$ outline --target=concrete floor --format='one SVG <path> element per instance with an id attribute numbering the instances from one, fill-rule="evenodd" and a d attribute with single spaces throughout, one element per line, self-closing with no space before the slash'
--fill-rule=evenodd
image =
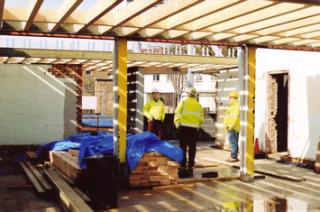
<path id="1" fill-rule="evenodd" d="M 16 158 L 16 156 L 23 152 L 23 151 L 17 153 L 14 149 L 10 151 L 10 147 L 8 150 L 0 150 L 0 212 L 16 212 L 20 211 L 31 212 L 58 212 L 62 211 L 59 204 L 55 199 L 49 198 L 41 197 L 34 192 L 34 188 L 32 186 L 28 181 L 22 171 L 21 167 L 13 162 Z"/>
<path id="2" fill-rule="evenodd" d="M 281 164 L 268 160 L 256 160 L 256 166 L 268 170 L 273 170 L 285 174 L 304 177 L 307 181 L 299 182 L 288 181 L 266 176 L 266 179 L 257 180 L 253 183 L 247 183 L 237 180 L 221 182 L 209 182 L 203 183 L 187 184 L 183 187 L 170 190 L 154 191 L 149 189 L 137 190 L 121 191 L 119 197 L 119 208 L 109 211 L 139 211 L 143 212 L 164 211 L 255 211 L 294 211 L 298 212 L 311 211 L 320 211 L 320 175 L 316 174 L 311 170 L 288 165 Z M 55 200 L 37 196 L 30 185 L 26 180 L 19 167 L 12 166 L 12 162 L 13 158 L 2 158 L 0 162 L 1 167 L 0 172 L 0 211 L 62 211 L 58 204 Z M 195 169 L 195 177 L 200 178 L 202 172 L 211 170 L 218 171 L 219 176 L 239 176 L 239 170 L 229 165 L 234 165 L 223 161 L 229 156 L 227 151 L 212 149 L 209 147 L 210 143 L 199 143 L 198 148 L 196 161 L 201 164 L 202 163 L 217 165 L 216 167 L 204 168 L 199 168 Z"/>
<path id="3" fill-rule="evenodd" d="M 141 211 L 139 212 L 157 211 L 254 211 L 258 212 L 263 211 L 289 211 L 293 212 L 316 211 L 320 211 L 320 175 L 316 174 L 311 170 L 288 165 L 280 164 L 270 160 L 262 160 L 256 160 L 256 167 L 272 170 L 285 174 L 305 177 L 306 181 L 300 182 L 296 182 L 274 178 L 268 176 L 264 179 L 257 180 L 253 183 L 247 183 L 237 180 L 222 182 L 212 182 L 189 184 L 183 187 L 170 190 L 157 191 L 147 190 L 133 190 L 120 193 L 119 203 L 120 207 L 110 211 Z M 206 161 L 217 163 L 218 167 L 195 169 L 195 177 L 199 179 L 201 172 L 212 170 L 217 170 L 220 176 L 239 176 L 238 169 L 230 167 L 234 164 L 224 162 L 224 159 L 228 157 L 228 152 L 221 150 L 211 149 L 207 143 L 198 143 L 197 159 L 198 163 Z"/>

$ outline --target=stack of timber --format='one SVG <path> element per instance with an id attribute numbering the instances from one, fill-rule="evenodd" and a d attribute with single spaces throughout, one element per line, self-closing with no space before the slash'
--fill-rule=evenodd
<path id="1" fill-rule="evenodd" d="M 153 152 L 144 154 L 135 170 L 132 171 L 129 177 L 130 187 L 141 187 L 160 186 L 177 184 L 178 178 L 178 164 L 174 161 L 173 161 L 159 153 Z"/>
<path id="2" fill-rule="evenodd" d="M 68 177 L 72 179 L 72 180 L 76 180 L 79 176 L 80 175 L 81 171 L 79 164 L 79 158 L 77 154 L 70 154 L 69 152 L 59 151 L 51 151 L 50 154 L 50 163 Z"/>
<path id="3" fill-rule="evenodd" d="M 35 167 L 31 162 L 27 161 L 20 161 L 19 163 L 25 173 L 27 177 L 34 187 L 36 191 L 40 194 L 46 194 L 52 190 L 52 188 L 48 182 L 43 176 L 40 170 Z"/>
<path id="4" fill-rule="evenodd" d="M 44 172 L 49 180 L 50 180 L 58 192 L 60 200 L 65 211 L 84 211 L 88 212 L 93 211 L 86 203 L 86 201 L 88 198 L 87 196 L 83 194 L 80 190 L 76 188 L 72 188 L 58 173 L 54 168 L 50 167 L 49 168 L 44 170 Z"/>

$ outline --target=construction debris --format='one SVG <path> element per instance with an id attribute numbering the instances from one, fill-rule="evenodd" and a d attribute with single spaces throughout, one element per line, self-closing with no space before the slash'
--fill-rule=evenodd
<path id="1" fill-rule="evenodd" d="M 145 153 L 141 159 L 138 165 L 131 173 L 129 177 L 130 187 L 141 187 L 160 186 L 164 186 L 177 184 L 178 176 L 178 164 L 174 161 L 173 161 L 166 157 L 161 154 L 154 152 Z"/>
<path id="2" fill-rule="evenodd" d="M 305 178 L 294 176 L 287 174 L 279 173 L 277 172 L 264 169 L 256 169 L 254 170 L 257 174 L 258 173 L 271 176 L 278 178 L 283 179 L 299 182 L 304 181 L 307 179 Z"/>
<path id="3" fill-rule="evenodd" d="M 202 178 L 214 178 L 218 177 L 218 172 L 214 171 L 215 172 L 212 171 L 210 172 L 208 172 L 202 173 Z"/>

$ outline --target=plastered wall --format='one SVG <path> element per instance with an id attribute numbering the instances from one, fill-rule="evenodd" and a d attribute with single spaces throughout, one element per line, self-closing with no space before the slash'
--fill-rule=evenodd
<path id="1" fill-rule="evenodd" d="M 293 51 L 283 50 L 278 50 L 258 49 L 256 57 L 256 91 L 255 98 L 256 102 L 255 113 L 255 137 L 259 138 L 260 142 L 260 148 L 265 149 L 266 124 L 267 88 L 267 78 L 268 72 L 283 70 L 287 70 L 289 74 L 289 83 L 288 134 L 288 150 L 293 157 L 304 159 L 314 160 L 316 155 L 316 151 L 320 135 L 320 61 L 320 53 L 314 52 Z"/>
<path id="2" fill-rule="evenodd" d="M 51 66 L 39 65 L 5 64 L 0 64 L 0 145 L 11 145 L 38 144 L 50 141 L 62 139 L 76 132 L 76 100 L 75 85 L 72 79 L 56 78 L 46 71 Z"/>

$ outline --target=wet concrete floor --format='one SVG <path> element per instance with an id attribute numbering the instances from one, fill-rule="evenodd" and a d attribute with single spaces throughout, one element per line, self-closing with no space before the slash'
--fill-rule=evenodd
<path id="1" fill-rule="evenodd" d="M 290 181 L 267 176 L 263 179 L 255 180 L 254 183 L 246 183 L 239 180 L 235 180 L 222 182 L 212 182 L 188 184 L 183 187 L 170 190 L 157 191 L 147 190 L 133 190 L 120 193 L 119 203 L 120 207 L 110 211 L 139 211 L 143 212 L 154 211 L 230 211 L 278 212 L 287 211 L 293 212 L 320 211 L 320 175 L 315 173 L 311 170 L 288 165 L 281 164 L 268 160 L 256 160 L 256 166 L 281 173 L 303 177 L 307 180 L 300 182 Z M 218 167 L 195 169 L 195 177 L 199 178 L 204 171 L 218 171 L 219 176 L 239 176 L 239 170 L 230 166 L 231 164 L 225 163 L 224 159 L 228 157 L 228 152 L 221 150 L 215 150 L 210 148 L 206 145 L 198 145 L 197 160 L 200 163 L 204 161 L 209 161 L 217 163 Z"/>
<path id="2" fill-rule="evenodd" d="M 274 178 L 268 176 L 264 179 L 256 180 L 252 183 L 247 183 L 237 180 L 221 182 L 212 182 L 188 184 L 180 188 L 169 190 L 155 191 L 151 189 L 122 191 L 119 196 L 119 208 L 110 211 L 139 211 L 143 212 L 164 211 L 181 211 L 185 212 L 192 211 L 251 211 L 260 212 L 289 211 L 293 212 L 320 211 L 320 175 L 315 173 L 311 170 L 288 165 L 281 164 L 268 160 L 256 160 L 256 166 L 281 173 L 303 177 L 307 180 L 300 182 L 296 182 Z M 20 168 L 12 166 L 11 163 L 5 163 L 3 158 L 0 164 L 0 211 L 62 211 L 58 203 L 54 200 L 37 196 L 24 177 Z M 229 153 L 225 151 L 212 149 L 205 144 L 198 144 L 198 150 L 196 159 L 198 163 L 210 163 L 217 166 L 207 168 L 195 169 L 195 177 L 200 178 L 202 172 L 209 171 L 218 171 L 219 176 L 239 176 L 239 170 L 230 166 L 230 164 L 224 162 Z M 6 158 L 7 162 L 11 160 Z"/>

